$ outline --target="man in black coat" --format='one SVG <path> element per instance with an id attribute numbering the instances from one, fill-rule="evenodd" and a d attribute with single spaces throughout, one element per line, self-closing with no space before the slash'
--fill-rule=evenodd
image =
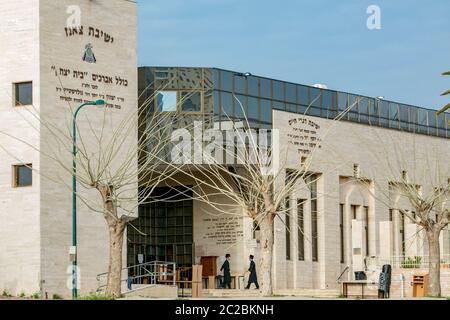
<path id="1" fill-rule="evenodd" d="M 230 254 L 226 254 L 225 258 L 226 258 L 220 270 L 221 271 L 223 271 L 224 275 L 223 277 L 222 288 L 226 288 L 231 289 L 231 278 L 230 265 L 229 261 L 231 257 L 231 255 Z"/>
<path id="2" fill-rule="evenodd" d="M 254 260 L 253 262 L 254 256 L 252 255 L 249 256 L 250 261 L 250 265 L 248 270 L 250 273 L 247 287 L 246 288 L 246 289 L 250 289 L 251 284 L 254 283 L 256 287 L 256 289 L 259 289 L 259 285 L 257 279 L 256 266 Z"/>

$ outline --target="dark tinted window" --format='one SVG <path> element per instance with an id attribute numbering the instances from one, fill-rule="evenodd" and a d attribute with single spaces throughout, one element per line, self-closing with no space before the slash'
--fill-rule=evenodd
<path id="1" fill-rule="evenodd" d="M 187 91 L 189 92 L 181 92 L 181 101 L 182 111 L 185 112 L 200 112 L 201 110 L 201 93 L 199 92 L 191 92 Z"/>
<path id="2" fill-rule="evenodd" d="M 22 187 L 31 186 L 32 184 L 32 165 L 30 164 L 28 165 L 20 165 L 14 166 L 14 187 Z"/>
<path id="3" fill-rule="evenodd" d="M 32 82 L 25 82 L 23 83 L 17 83 L 14 85 L 15 93 L 15 105 L 17 106 L 32 105 L 33 101 Z"/>

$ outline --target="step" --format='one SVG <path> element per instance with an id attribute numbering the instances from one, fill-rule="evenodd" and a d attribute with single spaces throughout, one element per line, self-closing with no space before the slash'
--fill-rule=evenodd
<path id="1" fill-rule="evenodd" d="M 340 290 L 338 289 L 315 289 L 302 288 L 298 289 L 284 289 L 274 290 L 274 294 L 276 295 L 285 296 L 306 297 L 327 298 L 335 298 L 339 296 L 340 294 Z"/>
<path id="2" fill-rule="evenodd" d="M 124 298 L 157 298 L 176 299 L 178 296 L 178 286 L 160 285 L 153 284 L 151 285 L 140 285 L 137 287 L 135 287 L 131 290 L 124 291 L 123 294 Z"/>
<path id="3" fill-rule="evenodd" d="M 260 291 L 255 289 L 246 290 L 226 289 L 205 289 L 202 291 L 204 299 L 205 298 L 243 298 L 260 297 Z"/>

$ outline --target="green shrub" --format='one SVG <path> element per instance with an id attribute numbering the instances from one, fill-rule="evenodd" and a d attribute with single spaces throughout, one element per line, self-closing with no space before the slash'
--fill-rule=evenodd
<path id="1" fill-rule="evenodd" d="M 20 298 L 25 298 L 26 296 L 25 292 L 23 291 L 21 291 L 19 295 Z"/>
<path id="2" fill-rule="evenodd" d="M 107 295 L 103 294 L 94 293 L 90 293 L 89 295 L 84 296 L 80 296 L 76 299 L 79 300 L 114 300 L 113 298 Z"/>
<path id="3" fill-rule="evenodd" d="M 12 296 L 10 292 L 8 290 L 4 289 L 1 295 L 1 296 L 6 297 L 12 297 Z"/>
<path id="4" fill-rule="evenodd" d="M 41 293 L 39 292 L 35 292 L 37 293 L 33 293 L 30 297 L 32 299 L 41 299 Z"/>
<path id="5" fill-rule="evenodd" d="M 422 257 L 416 256 L 414 257 L 409 257 L 405 260 L 401 262 L 401 268 L 419 268 L 421 267 Z"/>
<path id="6" fill-rule="evenodd" d="M 53 300 L 63 300 L 63 297 L 57 294 L 53 294 L 52 297 Z"/>

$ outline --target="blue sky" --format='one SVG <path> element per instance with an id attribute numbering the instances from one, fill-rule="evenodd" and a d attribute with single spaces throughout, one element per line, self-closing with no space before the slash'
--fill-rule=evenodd
<path id="1" fill-rule="evenodd" d="M 278 1 L 258 0 L 140 0 L 138 5 L 139 15 L 139 65 L 164 66 L 194 66 L 217 67 L 305 84 L 322 83 L 333 89 L 373 96 L 383 96 L 387 99 L 436 109 L 447 103 L 449 99 L 438 96 L 446 89 L 450 88 L 450 77 L 441 76 L 442 72 L 450 70 L 450 0 L 424 0 L 282 0 Z M 373 3 L 381 8 L 381 30 L 369 30 L 366 26 L 368 15 L 365 10 Z"/>

